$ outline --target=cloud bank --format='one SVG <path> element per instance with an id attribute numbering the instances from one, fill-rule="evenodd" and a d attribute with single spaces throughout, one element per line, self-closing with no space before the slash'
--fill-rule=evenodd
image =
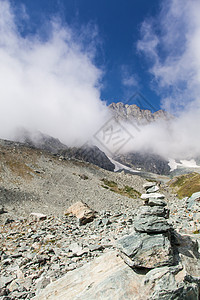
<path id="1" fill-rule="evenodd" d="M 200 2 L 197 0 L 186 1 L 188 0 L 166 0 L 161 2 L 160 13 L 156 18 L 145 20 L 141 27 L 141 39 L 137 44 L 138 51 L 145 56 L 149 65 L 149 71 L 152 75 L 152 86 L 160 96 L 162 100 L 162 107 L 167 110 L 175 114 L 178 117 L 170 123 L 164 124 L 154 124 L 142 128 L 139 134 L 135 133 L 135 137 L 134 144 L 137 149 L 151 149 L 155 153 L 161 154 L 166 157 L 179 158 L 189 158 L 196 155 L 200 155 L 200 136 L 199 132 L 200 124 L 200 28 Z"/>
<path id="2" fill-rule="evenodd" d="M 63 25 L 59 20 L 53 19 L 48 23 L 48 29 L 42 37 L 40 33 L 29 35 L 21 34 L 19 30 L 17 16 L 9 1 L 5 0 L 0 0 L 0 81 L 1 89 L 0 100 L 1 113 L 0 124 L 0 138 L 12 138 L 15 133 L 16 128 L 22 127 L 31 131 L 39 130 L 44 133 L 58 138 L 68 145 L 80 145 L 90 138 L 98 129 L 106 119 L 108 113 L 105 105 L 100 99 L 100 92 L 102 73 L 100 69 L 96 67 L 94 63 L 95 49 L 95 42 L 88 44 L 87 39 L 91 41 L 91 36 L 95 38 L 96 32 L 85 28 L 83 34 L 78 34 L 71 28 L 65 24 Z M 20 17 L 28 18 L 23 6 Z"/>
<path id="3" fill-rule="evenodd" d="M 95 65 L 94 60 L 96 48 L 95 40 L 97 33 L 96 28 L 85 28 L 78 33 L 67 25 L 54 18 L 48 24 L 46 32 L 31 34 L 21 34 L 17 16 L 8 0 L 0 0 L 0 83 L 1 87 L 0 100 L 1 113 L 0 124 L 0 138 L 12 139 L 15 134 L 17 128 L 24 128 L 30 131 L 39 131 L 58 138 L 67 145 L 79 146 L 91 139 L 94 135 L 110 117 L 107 106 L 100 98 L 101 81 L 103 74 L 100 68 Z M 168 158 L 179 158 L 186 159 L 200 154 L 200 57 L 200 4 L 198 0 L 166 0 L 161 2 L 160 13 L 156 18 L 145 20 L 141 27 L 141 38 L 137 45 L 138 51 L 146 57 L 153 80 L 152 85 L 162 97 L 162 107 L 174 113 L 177 117 L 169 123 L 161 121 L 142 127 L 137 130 L 129 124 L 123 124 L 134 138 L 121 150 L 126 151 L 150 151 Z M 123 83 L 127 88 L 138 85 L 136 74 L 131 75 L 126 68 L 123 77 Z M 26 13 L 25 7 L 22 7 L 19 16 L 29 23 L 29 17 Z"/>

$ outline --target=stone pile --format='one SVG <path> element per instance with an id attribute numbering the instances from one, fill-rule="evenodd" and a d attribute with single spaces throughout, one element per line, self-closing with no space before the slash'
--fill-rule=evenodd
<path id="1" fill-rule="evenodd" d="M 135 232 L 131 235 L 129 235 L 117 241 L 117 246 L 121 251 L 122 256 L 129 266 L 133 267 L 142 268 L 153 268 L 173 264 L 173 252 L 171 244 L 171 227 L 167 220 L 169 217 L 169 211 L 166 207 L 166 203 L 163 199 L 159 199 L 164 196 L 160 194 L 156 195 L 154 194 L 160 189 L 153 183 L 149 183 L 144 186 L 148 194 L 143 194 L 142 197 L 145 201 L 145 205 L 140 208 L 137 215 L 135 219 L 134 226 Z"/>
<path id="2" fill-rule="evenodd" d="M 66 275 L 50 284 L 35 297 L 34 300 L 48 300 L 83 299 L 91 300 L 96 299 L 102 299 L 107 300 L 111 299 L 160 300 L 172 299 L 181 300 L 198 300 L 200 288 L 200 255 L 198 251 L 198 243 L 187 236 L 183 237 L 176 233 L 168 222 L 169 215 L 169 211 L 166 207 L 166 203 L 163 196 L 157 193 L 159 190 L 157 186 L 152 183 L 145 186 L 146 191 L 145 198 L 143 195 L 144 205 L 139 210 L 134 222 L 134 233 L 124 236 L 116 241 L 118 251 L 109 251 L 101 256 L 77 269 L 67 273 Z"/>

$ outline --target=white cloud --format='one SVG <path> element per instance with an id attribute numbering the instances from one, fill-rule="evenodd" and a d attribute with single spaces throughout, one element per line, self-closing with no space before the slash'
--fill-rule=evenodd
<path id="1" fill-rule="evenodd" d="M 125 89 L 130 89 L 131 91 L 136 88 L 139 88 L 139 82 L 138 75 L 131 72 L 130 67 L 131 66 L 126 65 L 122 65 L 121 68 L 121 77 L 122 85 L 127 88 Z"/>
<path id="2" fill-rule="evenodd" d="M 136 87 L 138 86 L 138 82 L 135 76 L 131 75 L 129 76 L 128 76 L 124 78 L 123 79 L 122 81 L 123 85 L 127 86 L 128 87 Z"/>
<path id="3" fill-rule="evenodd" d="M 41 38 L 39 34 L 28 36 L 22 36 L 19 31 L 16 22 L 16 17 L 11 6 L 9 1 L 0 0 L 0 83 L 1 87 L 0 100 L 1 111 L 0 126 L 0 138 L 10 138 L 17 127 L 23 127 L 30 130 L 39 130 L 45 133 L 59 138 L 65 143 L 70 144 L 76 141 L 80 144 L 91 138 L 91 137 L 102 124 L 107 117 L 107 110 L 105 105 L 100 99 L 100 88 L 102 73 L 100 69 L 96 67 L 93 61 L 95 54 L 94 42 L 91 47 L 87 46 L 81 35 L 77 35 L 73 30 L 66 25 L 61 25 L 60 22 L 53 20 L 49 23 L 49 31 L 45 40 Z M 88 40 L 95 33 L 88 30 Z M 85 32 L 83 37 L 87 38 L 87 32 Z"/>
<path id="4" fill-rule="evenodd" d="M 197 0 L 166 0 L 162 2 L 160 13 L 156 18 L 144 21 L 141 28 L 141 39 L 137 45 L 139 51 L 145 55 L 150 66 L 149 70 L 153 77 L 155 88 L 162 99 L 162 104 L 163 108 L 174 113 L 178 116 L 171 124 L 156 124 L 143 128 L 137 137 L 134 142 L 137 148 L 142 149 L 147 147 L 151 148 L 153 152 L 169 157 L 177 158 L 186 157 L 191 157 L 195 155 L 200 155 L 200 136 L 199 132 L 200 124 L 200 40 L 200 2 Z"/>
<path id="5" fill-rule="evenodd" d="M 196 0 L 189 1 L 185 0 L 166 0 L 162 2 L 162 8 L 159 16 L 153 20 L 144 22 L 141 29 L 142 38 L 138 43 L 138 50 L 146 54 L 152 63 L 150 71 L 153 74 L 158 85 L 157 87 L 159 92 L 167 97 L 167 103 L 169 107 L 169 97 L 176 100 L 176 109 L 190 101 L 195 99 L 199 96 L 200 88 L 200 42 L 199 38 L 200 34 L 200 2 Z M 163 106 L 165 106 L 165 99 L 163 99 Z"/>

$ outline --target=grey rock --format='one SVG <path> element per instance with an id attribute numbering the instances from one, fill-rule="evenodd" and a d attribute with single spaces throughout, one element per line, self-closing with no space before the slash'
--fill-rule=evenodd
<path id="1" fill-rule="evenodd" d="M 80 245 L 77 243 L 72 243 L 69 247 L 69 249 L 72 253 L 73 254 L 68 256 L 68 257 L 81 256 L 89 251 L 87 250 L 89 249 L 84 248 Z"/>
<path id="2" fill-rule="evenodd" d="M 144 217 L 140 216 L 136 218 L 134 223 L 134 227 L 137 232 L 156 233 L 166 232 L 166 231 L 170 230 L 171 226 L 170 226 L 165 218 L 152 215 L 153 216 Z"/>
<path id="3" fill-rule="evenodd" d="M 13 280 L 9 286 L 9 289 L 11 292 L 16 291 L 16 290 L 20 292 L 27 291 L 31 288 L 32 283 L 32 279 L 30 278 L 25 278 L 21 279 L 17 279 Z"/>
<path id="4" fill-rule="evenodd" d="M 100 219 L 98 219 L 94 221 L 94 226 L 97 227 L 101 225 L 102 224 L 102 220 Z"/>
<path id="5" fill-rule="evenodd" d="M 36 213 L 34 212 L 30 214 L 30 217 L 34 219 L 36 221 L 46 220 L 47 216 L 46 215 L 41 213 Z"/>
<path id="6" fill-rule="evenodd" d="M 110 252 L 76 270 L 69 272 L 63 277 L 47 286 L 43 291 L 33 299 L 36 300 L 44 300 L 48 298 L 50 300 L 63 300 L 67 299 L 86 300 L 100 299 L 105 300 L 115 299 L 156 300 L 197 300 L 199 292 L 199 285 L 198 281 L 191 277 L 188 277 L 183 266 L 179 265 L 175 266 L 155 268 L 147 272 L 136 271 L 127 266 L 120 257 L 118 257 L 116 252 Z"/>
<path id="7" fill-rule="evenodd" d="M 102 221 L 103 225 L 107 225 L 111 224 L 111 221 L 107 218 L 103 218 Z"/>
<path id="8" fill-rule="evenodd" d="M 166 202 L 160 199 L 150 198 L 147 200 L 147 204 L 150 206 L 165 206 L 168 204 Z"/>
<path id="9" fill-rule="evenodd" d="M 169 238 L 167 234 L 163 234 L 151 235 L 145 233 L 141 234 L 135 234 L 129 235 L 118 240 L 116 244 L 117 248 L 131 260 L 131 267 L 148 268 L 155 268 L 160 266 L 169 265 L 173 264 L 173 257 L 172 250 Z"/>
<path id="10" fill-rule="evenodd" d="M 96 251 L 103 251 L 104 247 L 101 245 L 97 244 L 95 245 L 91 245 L 90 244 L 89 249 L 91 252 Z"/>
<path id="11" fill-rule="evenodd" d="M 39 294 L 43 288 L 44 289 L 49 283 L 50 285 L 51 281 L 49 277 L 45 277 L 43 276 L 41 277 L 36 280 L 36 286 L 37 294 Z"/>
<path id="12" fill-rule="evenodd" d="M 163 207 L 159 206 L 151 206 L 153 207 L 147 206 L 142 206 L 139 210 L 139 217 L 143 217 L 156 216 L 161 217 L 168 218 L 169 214 L 169 210 Z"/>
<path id="13" fill-rule="evenodd" d="M 2 214 L 7 213 L 7 212 L 3 206 L 0 206 L 0 214 Z"/>
<path id="14" fill-rule="evenodd" d="M 197 193 L 193 193 L 191 197 L 187 199 L 187 207 L 189 208 L 193 207 L 196 201 L 199 201 L 200 203 L 200 192 L 195 192 Z"/>
<path id="15" fill-rule="evenodd" d="M 5 225 L 15 222 L 15 220 L 11 218 L 7 218 L 4 223 Z"/>
<path id="16" fill-rule="evenodd" d="M 8 276 L 1 276 L 0 279 L 0 289 L 3 289 L 4 288 L 16 278 L 16 276 L 12 275 Z"/>
<path id="17" fill-rule="evenodd" d="M 199 297 L 199 287 L 197 282 L 191 277 L 188 281 L 185 270 L 180 265 L 172 267 L 167 267 L 155 268 L 146 274 L 144 282 L 145 288 L 150 288 L 150 294 L 148 299 L 157 300 L 165 300 L 172 299 L 183 300 L 197 300 Z"/>

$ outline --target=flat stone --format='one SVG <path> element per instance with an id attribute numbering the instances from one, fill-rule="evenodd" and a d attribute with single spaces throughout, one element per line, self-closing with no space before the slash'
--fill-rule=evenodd
<path id="1" fill-rule="evenodd" d="M 163 199 L 166 197 L 162 194 L 158 193 L 151 193 L 147 194 L 143 194 L 141 195 L 141 199 L 145 199 L 144 200 L 152 198 L 157 199 Z"/>
<path id="2" fill-rule="evenodd" d="M 173 262 L 172 250 L 171 246 L 170 241 L 167 234 L 163 234 L 151 235 L 144 233 L 141 234 L 137 233 L 135 234 L 129 235 L 118 240 L 116 245 L 119 250 L 129 258 L 129 260 L 126 260 L 126 263 L 130 264 L 131 267 L 141 268 L 154 268 L 166 265 L 171 265 Z"/>
<path id="3" fill-rule="evenodd" d="M 168 204 L 166 202 L 160 199 L 150 198 L 149 198 L 147 202 L 147 205 L 152 206 L 165 206 Z"/>
<path id="4" fill-rule="evenodd" d="M 89 251 L 87 250 L 89 249 L 86 249 L 81 246 L 77 243 L 72 243 L 69 247 L 69 249 L 72 253 L 72 257 L 75 256 L 81 256 Z"/>
<path id="5" fill-rule="evenodd" d="M 140 217 L 140 216 L 136 218 L 134 223 L 134 227 L 137 232 L 155 233 L 159 233 L 168 231 L 171 227 L 165 218 L 152 215 L 153 216 Z"/>
<path id="6" fill-rule="evenodd" d="M 143 188 L 147 189 L 152 187 L 156 185 L 156 182 L 148 182 L 144 184 L 143 183 Z"/>
<path id="7" fill-rule="evenodd" d="M 157 186 L 153 186 L 153 187 L 146 189 L 146 193 L 154 193 L 158 191 L 159 191 L 159 187 Z"/>
<path id="8" fill-rule="evenodd" d="M 138 218 L 142 217 L 155 216 L 161 217 L 168 218 L 169 214 L 169 210 L 161 206 L 151 206 L 153 207 L 147 206 L 143 206 L 139 208 Z"/>

